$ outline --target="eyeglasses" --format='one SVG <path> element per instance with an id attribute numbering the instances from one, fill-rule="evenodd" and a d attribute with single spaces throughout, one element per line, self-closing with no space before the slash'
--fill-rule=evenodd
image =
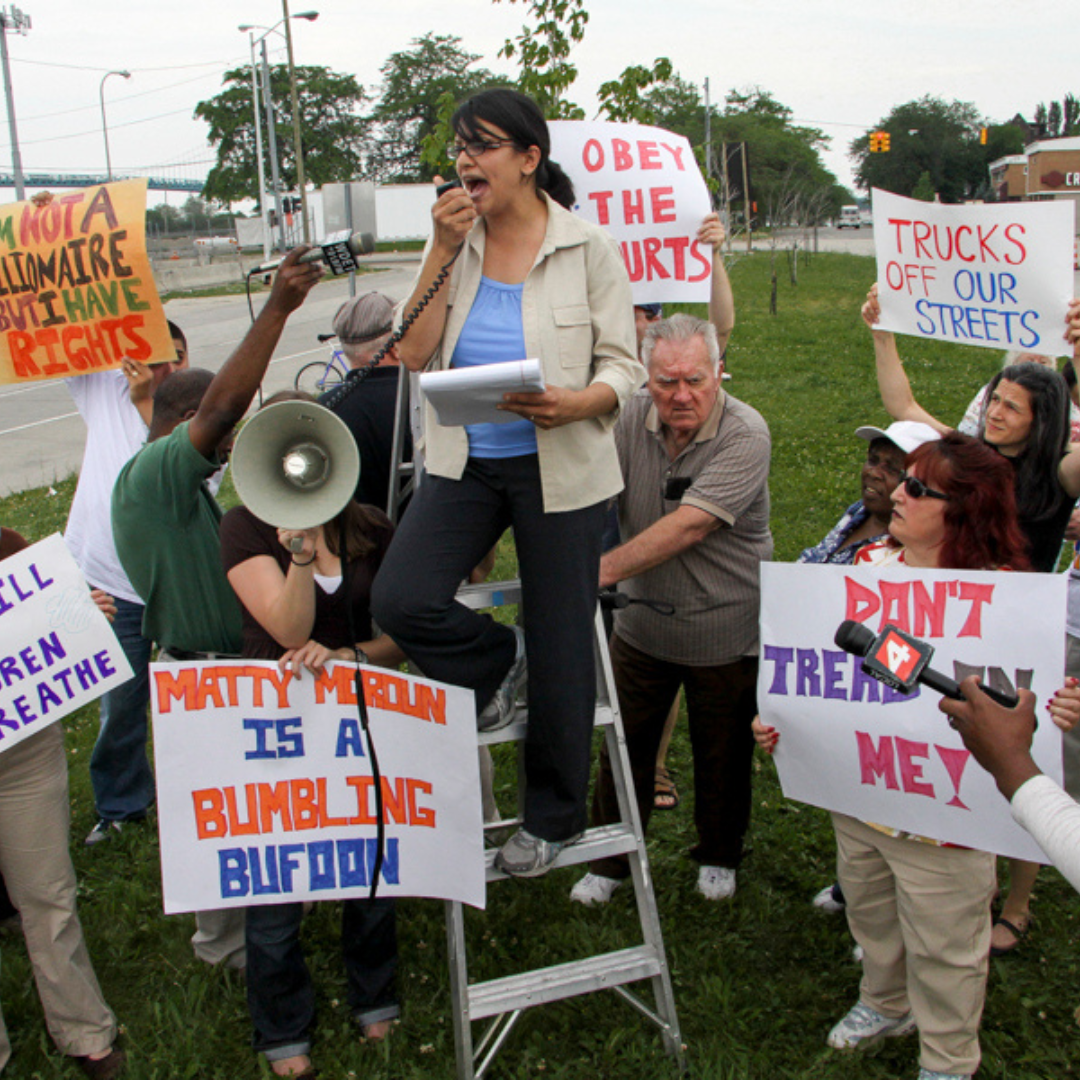
<path id="1" fill-rule="evenodd" d="M 508 145 L 516 145 L 515 141 L 511 139 L 485 140 L 480 139 L 473 139 L 461 143 L 455 142 L 450 143 L 447 148 L 448 157 L 452 160 L 456 160 L 463 151 L 471 159 L 475 160 L 487 152 Z"/>
<path id="2" fill-rule="evenodd" d="M 900 481 L 907 495 L 915 499 L 926 497 L 934 498 L 944 501 L 951 501 L 950 496 L 929 487 L 916 477 L 904 474 Z"/>

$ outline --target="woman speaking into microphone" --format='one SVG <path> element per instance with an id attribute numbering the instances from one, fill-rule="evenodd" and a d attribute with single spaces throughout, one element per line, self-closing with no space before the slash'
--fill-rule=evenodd
<path id="1" fill-rule="evenodd" d="M 453 116 L 451 153 L 463 186 L 444 192 L 433 207 L 433 233 L 405 316 L 408 320 L 436 280 L 450 279 L 431 296 L 398 346 L 399 357 L 409 370 L 432 370 L 540 358 L 545 391 L 507 395 L 501 407 L 520 418 L 509 423 L 441 426 L 430 409 L 426 416 L 425 476 L 378 575 L 373 592 L 374 617 L 428 677 L 473 688 L 482 731 L 509 724 L 527 667 L 529 725 L 525 748 L 526 791 L 523 827 L 502 847 L 495 864 L 508 875 L 539 876 L 584 830 L 595 691 L 592 635 L 605 504 L 623 486 L 611 429 L 621 405 L 642 382 L 643 370 L 636 362 L 631 290 L 616 244 L 603 230 L 570 214 L 574 188 L 562 169 L 550 160 L 549 130 L 535 101 L 510 89 L 483 91 L 463 103 Z M 513 526 L 522 587 L 524 635 L 454 601 L 457 587 L 508 527 Z"/>

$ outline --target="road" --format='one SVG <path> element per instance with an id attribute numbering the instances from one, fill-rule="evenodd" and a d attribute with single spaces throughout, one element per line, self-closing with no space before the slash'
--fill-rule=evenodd
<path id="1" fill-rule="evenodd" d="M 81 463 L 85 439 L 85 427 L 62 380 L 0 388 L 0 496 L 50 484 L 75 472 Z M 165 306 L 167 316 L 186 332 L 192 365 L 217 371 L 251 325 L 244 296 L 170 300 Z M 327 347 L 317 343 L 316 334 L 330 332 L 333 316 L 348 294 L 347 279 L 329 280 L 320 283 L 300 310 L 291 317 L 270 365 L 264 384 L 264 394 L 291 387 L 295 373 L 303 363 L 328 354 Z M 397 301 L 405 295 L 419 264 L 410 262 L 389 270 L 358 276 L 357 291 L 379 290 Z M 257 312 L 267 294 L 254 297 Z"/>

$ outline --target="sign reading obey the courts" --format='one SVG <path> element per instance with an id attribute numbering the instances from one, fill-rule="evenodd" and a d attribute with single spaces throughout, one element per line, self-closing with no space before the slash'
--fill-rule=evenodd
<path id="1" fill-rule="evenodd" d="M 941 696 L 921 686 L 908 697 L 861 672 L 861 660 L 834 645 L 837 628 L 847 618 L 863 624 L 876 636 L 889 624 L 935 647 L 931 667 L 958 681 L 971 674 L 1002 689 L 1020 686 L 1035 691 L 1041 706 L 1063 685 L 1066 583 L 1062 575 L 859 567 L 767 563 L 762 566 L 761 663 L 757 695 L 762 718 L 780 733 L 775 759 L 785 796 L 921 836 L 1033 861 L 1047 861 L 1036 844 L 1012 819 L 1009 806 L 937 707 Z M 1036 731 L 1033 753 L 1043 772 L 1061 782 L 1061 732 L 1045 717 Z"/>
<path id="2" fill-rule="evenodd" d="M 688 139 L 663 129 L 636 123 L 589 121 L 554 121 L 549 124 L 552 143 L 551 156 L 568 174 L 575 185 L 575 213 L 604 227 L 619 244 L 630 277 L 635 304 L 665 302 L 705 302 L 709 300 L 712 262 L 712 246 L 696 241 L 697 231 L 711 208 L 708 191 Z"/>
<path id="3" fill-rule="evenodd" d="M 370 745 L 358 718 L 353 664 L 331 663 L 319 679 L 304 671 L 299 679 L 266 661 L 200 661 L 151 665 L 151 679 L 164 903 L 166 913 L 296 901 L 367 897 L 375 873 L 378 854 L 376 795 Z M 378 876 L 378 896 L 436 896 L 482 907 L 486 901 L 474 697 L 469 690 L 366 665 L 360 671 L 381 778 L 385 840 Z"/>

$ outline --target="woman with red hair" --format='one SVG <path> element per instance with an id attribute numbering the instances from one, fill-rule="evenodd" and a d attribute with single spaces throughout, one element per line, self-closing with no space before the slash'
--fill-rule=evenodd
<path id="1" fill-rule="evenodd" d="M 849 1050 L 918 1028 L 921 1047 L 919 1080 L 957 1080 L 974 1075 L 980 1060 L 978 1030 L 984 1002 L 991 934 L 990 905 L 995 886 L 995 860 L 993 854 L 958 847 L 833 813 L 838 849 L 838 870 L 851 932 L 863 951 L 863 974 L 859 1001 L 829 1033 L 829 1046 Z M 915 449 L 907 458 L 907 472 L 894 491 L 889 540 L 861 550 L 855 564 L 970 570 L 1028 570 L 1027 544 L 1017 518 L 1013 470 L 1007 459 L 980 441 L 954 432 Z M 1050 712 L 1074 713 L 1078 692 L 1071 688 L 1056 695 Z"/>

